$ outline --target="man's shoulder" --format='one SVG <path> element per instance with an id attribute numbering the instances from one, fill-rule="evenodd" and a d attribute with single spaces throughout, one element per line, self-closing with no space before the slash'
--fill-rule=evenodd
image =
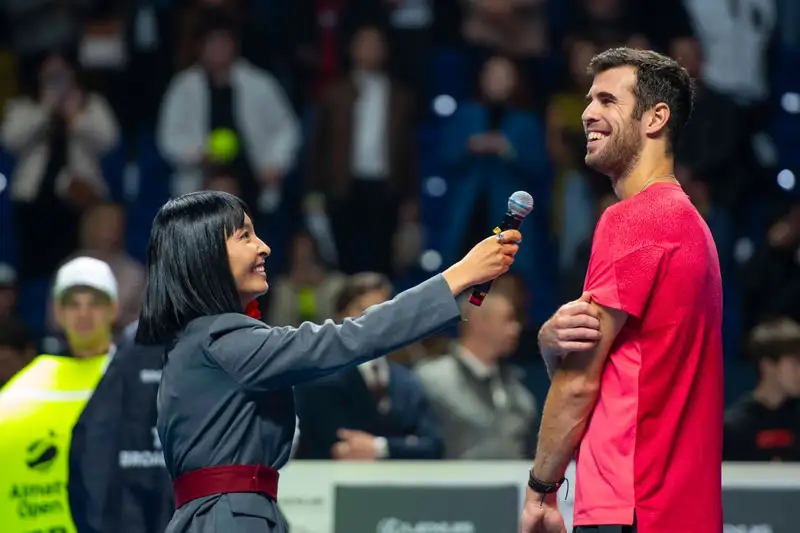
<path id="1" fill-rule="evenodd" d="M 415 374 L 424 382 L 434 384 L 449 384 L 454 381 L 458 373 L 457 362 L 454 356 L 450 354 L 446 354 L 418 363 L 414 370 Z"/>

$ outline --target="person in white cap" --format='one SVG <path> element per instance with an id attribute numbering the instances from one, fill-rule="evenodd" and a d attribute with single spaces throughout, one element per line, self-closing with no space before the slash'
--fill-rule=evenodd
<path id="1" fill-rule="evenodd" d="M 25 533 L 31 531 L 83 531 L 71 509 L 84 493 L 75 484 L 86 476 L 80 462 L 86 446 L 87 428 L 76 432 L 76 425 L 104 375 L 115 350 L 112 329 L 118 310 L 117 282 L 108 264 L 95 258 L 79 257 L 64 264 L 57 273 L 53 289 L 54 313 L 57 323 L 67 336 L 68 354 L 50 352 L 39 355 L 0 389 L 0 472 L 0 494 L 12 494 L 11 498 L 0 498 L 0 514 L 3 518 L 2 533 Z M 16 487 L 58 487 L 57 491 L 45 494 L 19 492 Z M 48 505 L 46 513 L 30 513 L 28 509 L 42 509 Z M 91 501 L 94 506 L 105 500 L 96 497 Z M 104 456 L 96 456 L 92 460 L 103 462 Z"/>
<path id="2" fill-rule="evenodd" d="M 66 263 L 58 270 L 53 289 L 53 307 L 56 323 L 66 336 L 70 355 L 77 357 L 88 357 L 108 353 L 113 343 L 113 327 L 118 314 L 118 289 L 117 282 L 108 264 L 98 259 L 87 257 L 78 257 Z"/>

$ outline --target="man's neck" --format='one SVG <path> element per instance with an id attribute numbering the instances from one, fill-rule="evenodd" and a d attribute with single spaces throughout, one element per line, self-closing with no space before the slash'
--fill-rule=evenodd
<path id="1" fill-rule="evenodd" d="M 485 365 L 491 367 L 496 364 L 497 358 L 493 349 L 484 342 L 478 339 L 470 338 L 465 338 L 460 341 L 461 346 L 479 361 Z"/>
<path id="2" fill-rule="evenodd" d="M 661 155 L 657 157 L 649 155 L 643 150 L 639 162 L 624 175 L 614 180 L 614 192 L 619 200 L 624 200 L 634 196 L 653 183 L 675 181 L 674 174 L 674 159 L 670 156 Z"/>
<path id="3" fill-rule="evenodd" d="M 104 343 L 91 346 L 82 346 L 78 347 L 74 346 L 70 346 L 70 355 L 76 358 L 89 358 L 107 354 L 110 350 L 111 346 L 111 342 L 104 342 Z"/>
<path id="4" fill-rule="evenodd" d="M 782 390 L 767 383 L 762 382 L 754 389 L 752 395 L 756 401 L 769 409 L 775 409 L 779 407 L 787 400 L 788 396 Z"/>
<path id="5" fill-rule="evenodd" d="M 212 84 L 216 87 L 220 87 L 229 84 L 230 78 L 231 68 L 216 68 L 214 69 L 208 69 L 208 74 Z"/>

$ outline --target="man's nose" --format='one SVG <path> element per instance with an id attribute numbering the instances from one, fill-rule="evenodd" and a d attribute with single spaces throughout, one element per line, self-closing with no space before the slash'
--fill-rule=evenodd
<path id="1" fill-rule="evenodd" d="M 597 115 L 596 107 L 594 103 L 590 103 L 584 110 L 581 116 L 582 124 L 586 127 L 598 121 L 599 119 Z"/>

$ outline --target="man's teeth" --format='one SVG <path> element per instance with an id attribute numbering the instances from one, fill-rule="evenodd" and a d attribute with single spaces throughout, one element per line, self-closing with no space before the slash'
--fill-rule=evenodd
<path id="1" fill-rule="evenodd" d="M 604 138 L 607 136 L 603 133 L 599 132 L 589 132 L 586 138 L 590 141 L 599 140 Z"/>

